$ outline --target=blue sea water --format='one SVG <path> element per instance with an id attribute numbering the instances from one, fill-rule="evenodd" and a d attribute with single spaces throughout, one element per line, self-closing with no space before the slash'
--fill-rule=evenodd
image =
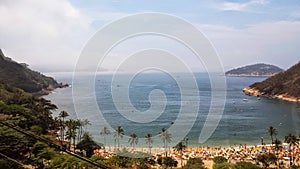
<path id="1" fill-rule="evenodd" d="M 176 120 L 181 112 L 182 97 L 181 88 L 172 77 L 161 73 L 149 73 L 137 75 L 133 78 L 130 84 L 129 88 L 121 82 L 117 84 L 111 84 L 112 80 L 112 75 L 106 74 L 98 74 L 95 78 L 95 88 L 92 93 L 85 93 L 86 82 L 91 79 L 89 75 L 80 76 L 76 86 L 82 87 L 82 91 L 77 91 L 80 102 L 75 112 L 72 92 L 74 87 L 58 89 L 49 95 L 45 97 L 57 105 L 59 109 L 54 115 L 57 115 L 58 111 L 65 110 L 71 114 L 70 118 L 82 117 L 87 118 L 92 124 L 86 128 L 98 142 L 104 142 L 103 137 L 99 134 L 103 125 L 101 120 L 99 120 L 94 107 L 90 105 L 90 99 L 95 96 L 99 108 L 106 122 L 113 128 L 120 126 L 124 128 L 126 136 L 135 133 L 140 137 L 139 144 L 141 147 L 145 144 L 144 138 L 147 133 L 151 133 L 153 136 L 158 135 L 162 128 L 169 128 L 177 122 Z M 227 90 L 226 103 L 222 117 L 218 126 L 212 135 L 205 143 L 201 144 L 198 141 L 199 135 L 207 116 L 211 103 L 211 86 L 209 76 L 205 73 L 195 73 L 194 75 L 197 82 L 200 99 L 199 109 L 196 119 L 187 119 L 179 122 L 183 127 L 188 124 L 195 121 L 191 130 L 185 131 L 188 138 L 188 144 L 194 146 L 208 145 L 221 146 L 227 145 L 250 144 L 260 144 L 262 136 L 265 143 L 270 143 L 270 137 L 266 130 L 270 126 L 275 127 L 278 131 L 278 138 L 283 140 L 285 135 L 289 133 L 300 134 L 300 104 L 287 102 L 273 99 L 245 96 L 242 89 L 256 82 L 262 81 L 266 77 L 226 77 Z M 115 104 L 118 104 L 123 111 L 133 111 L 132 107 L 141 112 L 149 110 L 152 104 L 162 104 L 164 97 L 154 97 L 151 104 L 149 100 L 149 94 L 155 90 L 159 90 L 164 92 L 166 101 L 166 105 L 159 117 L 150 122 L 144 123 L 134 122 L 120 114 Z M 58 81 L 72 83 L 72 77 L 70 73 L 51 73 Z M 112 89 L 117 89 L 120 95 L 124 95 L 128 93 L 130 105 L 120 97 L 117 103 L 112 99 Z M 125 137 L 120 141 L 123 146 L 129 146 L 127 137 Z M 161 141 L 157 138 L 154 142 L 154 146 L 161 147 Z M 185 102 L 193 101 L 196 98 L 192 93 Z M 186 78 L 185 74 L 178 74 L 176 78 Z M 132 76 L 124 74 L 120 77 L 127 79 Z M 113 140 L 113 134 L 107 137 L 106 140 Z M 108 141 L 110 145 L 114 145 L 114 141 Z M 177 138 L 173 138 L 173 142 L 177 142 Z M 190 79 L 184 79 L 188 84 Z M 190 111 L 186 111 L 187 117 Z"/>

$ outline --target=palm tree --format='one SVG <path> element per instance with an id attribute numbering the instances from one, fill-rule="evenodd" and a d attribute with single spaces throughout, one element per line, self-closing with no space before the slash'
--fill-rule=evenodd
<path id="1" fill-rule="evenodd" d="M 78 127 L 78 136 L 77 140 L 80 141 L 83 133 L 88 132 L 86 131 L 87 129 L 87 125 L 88 125 L 92 124 L 88 121 L 90 120 L 85 119 L 81 120 L 82 119 L 78 119 L 77 121 L 79 129 Z M 83 127 L 85 127 L 85 130 L 83 130 Z"/>
<path id="2" fill-rule="evenodd" d="M 133 145 L 133 149 L 134 149 L 134 145 L 137 145 L 138 143 L 138 136 L 134 133 L 133 132 L 130 136 L 129 140 L 127 141 L 129 142 L 132 147 Z"/>
<path id="3" fill-rule="evenodd" d="M 149 153 L 150 154 L 151 154 L 152 142 L 153 144 L 152 134 L 149 134 L 149 133 L 145 136 L 146 140 L 145 138 L 146 142 L 147 145 L 148 143 Z"/>
<path id="4" fill-rule="evenodd" d="M 66 135 L 66 137 L 69 141 L 70 142 L 69 144 L 70 146 L 73 139 L 74 152 L 75 150 L 75 142 L 77 134 L 76 130 L 79 128 L 78 123 L 78 121 L 77 120 L 69 119 L 70 120 L 66 121 L 67 130 Z"/>
<path id="5" fill-rule="evenodd" d="M 159 136 L 160 136 L 164 144 L 164 145 L 166 156 L 167 158 L 167 143 L 170 143 L 171 141 L 171 135 L 172 134 L 168 133 L 167 129 L 163 128 L 162 127 L 162 132 L 160 132 Z"/>
<path id="6" fill-rule="evenodd" d="M 105 150 L 106 140 L 106 135 L 107 135 L 111 134 L 110 130 L 106 127 L 105 127 L 100 131 L 100 135 L 104 135 L 104 148 Z"/>
<path id="7" fill-rule="evenodd" d="M 61 131 L 61 137 L 62 141 L 64 141 L 64 137 L 65 125 L 65 118 L 69 116 L 69 115 L 66 111 L 62 111 L 59 113 L 59 117 L 61 120 L 61 127 L 60 125 L 61 129 L 60 127 Z"/>
<path id="8" fill-rule="evenodd" d="M 124 133 L 124 129 L 120 126 L 118 126 L 115 133 L 115 136 L 114 136 L 116 140 L 118 145 L 118 149 L 119 149 L 120 143 L 119 142 L 120 138 L 123 138 Z"/>
<path id="9" fill-rule="evenodd" d="M 277 153 L 279 150 L 282 146 L 282 142 L 278 139 L 276 138 L 274 141 L 275 146 L 275 150 L 277 150 Z M 279 158 L 277 158 L 278 162 L 278 165 L 280 165 L 279 160 Z M 277 154 L 274 155 L 280 154 L 278 152 Z"/>
<path id="10" fill-rule="evenodd" d="M 179 142 L 174 148 L 178 151 L 180 152 L 180 157 L 181 165 L 182 167 L 182 159 L 183 153 L 182 155 L 182 150 L 186 148 L 186 145 L 183 144 L 183 142 Z"/>
<path id="11" fill-rule="evenodd" d="M 289 144 L 291 153 L 291 155 L 290 163 L 291 165 L 293 161 L 294 162 L 293 154 L 293 150 L 292 147 L 294 147 L 297 143 L 299 140 L 296 136 L 290 133 L 286 136 L 285 137 L 285 142 Z"/>
<path id="12" fill-rule="evenodd" d="M 278 133 L 276 128 L 275 128 L 272 126 L 271 125 L 268 129 L 268 133 L 270 134 L 272 143 L 271 144 L 275 143 L 274 142 L 273 139 L 273 135 L 275 135 L 275 137 L 276 137 Z"/>

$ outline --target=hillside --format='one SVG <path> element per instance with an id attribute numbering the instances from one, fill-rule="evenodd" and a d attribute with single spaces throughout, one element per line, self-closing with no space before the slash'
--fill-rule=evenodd
<path id="1" fill-rule="evenodd" d="M 234 69 L 231 70 L 226 72 L 225 75 L 228 76 L 271 76 L 283 71 L 285 71 L 277 66 L 260 63 L 258 64 L 250 65 Z"/>
<path id="2" fill-rule="evenodd" d="M 4 56 L 4 55 L 0 48 L 0 83 L 8 84 L 15 87 L 20 88 L 27 92 L 32 93 L 42 93 L 46 91 L 46 90 L 50 90 L 59 86 L 59 85 L 53 78 L 45 76 L 38 72 L 29 69 L 27 64 L 21 63 L 21 64 L 16 62 L 9 58 Z"/>
<path id="3" fill-rule="evenodd" d="M 248 95 L 257 96 L 263 96 L 273 98 L 296 102 L 300 102 L 300 61 L 299 63 L 293 66 L 284 72 L 280 73 L 277 74 L 271 77 L 270 77 L 262 82 L 252 84 L 252 85 L 244 89 L 243 90 L 244 93 Z"/>

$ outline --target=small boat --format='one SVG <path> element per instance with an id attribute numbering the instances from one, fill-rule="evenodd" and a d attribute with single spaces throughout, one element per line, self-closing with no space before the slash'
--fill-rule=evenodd
<path id="1" fill-rule="evenodd" d="M 244 102 L 248 102 L 248 99 L 243 99 Z"/>

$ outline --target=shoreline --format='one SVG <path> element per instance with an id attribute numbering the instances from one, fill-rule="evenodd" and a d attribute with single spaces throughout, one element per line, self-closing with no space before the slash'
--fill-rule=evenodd
<path id="1" fill-rule="evenodd" d="M 289 94 L 272 95 L 266 95 L 266 94 L 261 92 L 257 89 L 251 87 L 247 87 L 243 89 L 243 91 L 246 95 L 251 96 L 259 97 L 263 97 L 275 99 L 291 102 L 298 103 L 300 103 L 300 98 L 295 97 L 291 96 L 287 95 Z"/>
<path id="2" fill-rule="evenodd" d="M 274 75 L 276 74 L 267 74 L 263 75 L 253 74 L 225 74 L 225 76 L 232 77 L 270 77 Z"/>
<path id="3" fill-rule="evenodd" d="M 254 164 L 257 162 L 256 160 L 259 154 L 270 153 L 276 154 L 279 160 L 285 167 L 289 167 L 290 158 L 288 149 L 290 149 L 289 144 L 285 143 L 282 143 L 282 147 L 278 149 L 278 151 L 274 148 L 275 146 L 274 144 L 258 145 L 244 145 L 236 146 L 214 147 L 188 148 L 178 152 L 175 148 L 165 150 L 164 148 L 151 148 L 151 155 L 149 152 L 149 148 L 129 147 L 125 149 L 124 148 L 116 149 L 111 147 L 109 148 L 96 150 L 94 151 L 95 155 L 101 156 L 105 158 L 109 158 L 117 154 L 125 151 L 139 154 L 138 151 L 145 155 L 150 154 L 155 161 L 156 160 L 161 157 L 166 157 L 164 156 L 170 157 L 174 159 L 178 162 L 178 167 L 184 166 L 190 158 L 201 158 L 203 161 L 205 166 L 209 169 L 213 169 L 213 159 L 220 156 L 225 157 L 228 161 L 228 162 L 233 164 L 239 162 L 250 162 Z M 293 147 L 296 155 L 299 150 L 299 146 Z M 295 163 L 299 164 L 299 158 L 295 159 Z"/>

